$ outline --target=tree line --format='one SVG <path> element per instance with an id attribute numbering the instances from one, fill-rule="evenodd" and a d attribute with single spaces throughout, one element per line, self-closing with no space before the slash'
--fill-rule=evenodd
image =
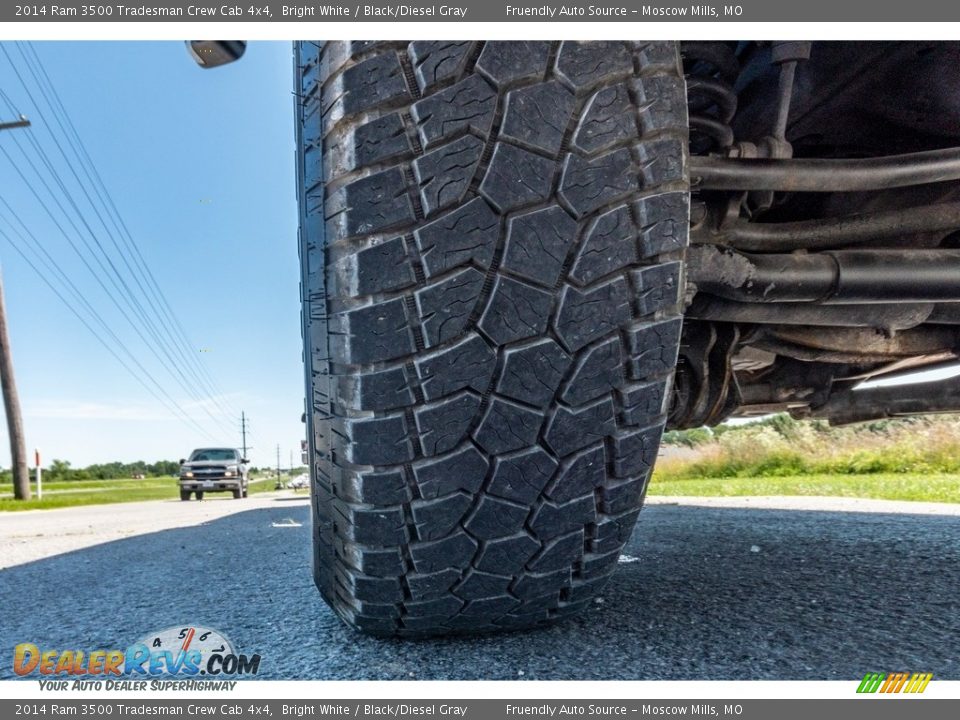
<path id="1" fill-rule="evenodd" d="M 140 461 L 126 463 L 114 462 L 90 465 L 84 468 L 74 468 L 69 461 L 54 459 L 49 466 L 43 466 L 43 480 L 49 482 L 56 482 L 86 480 L 103 480 L 133 478 L 138 476 L 153 477 L 177 475 L 181 466 L 177 461 L 163 460 L 151 463 Z M 10 482 L 10 469 L 5 469 L 0 472 L 0 482 Z"/>
<path id="2" fill-rule="evenodd" d="M 903 429 L 928 427 L 942 422 L 953 423 L 957 420 L 955 415 L 934 415 L 901 417 L 875 420 L 842 427 L 833 427 L 826 419 L 795 419 L 784 412 L 755 420 L 738 424 L 722 424 L 712 427 L 701 427 L 682 430 L 672 430 L 664 433 L 662 443 L 668 445 L 695 448 L 717 441 L 726 434 L 749 436 L 759 428 L 769 428 L 785 440 L 794 440 L 803 428 L 827 440 L 857 434 L 870 436 L 887 433 Z"/>

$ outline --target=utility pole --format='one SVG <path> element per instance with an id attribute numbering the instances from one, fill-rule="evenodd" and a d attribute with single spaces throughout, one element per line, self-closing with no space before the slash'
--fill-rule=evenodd
<path id="1" fill-rule="evenodd" d="M 31 494 L 28 466 L 20 404 L 13 373 L 13 366 L 7 325 L 2 276 L 0 276 L 0 384 L 3 396 L 10 443 L 11 465 L 15 498 L 21 500 L 30 500 Z"/>
<path id="2" fill-rule="evenodd" d="M 31 123 L 24 115 L 20 115 L 18 119 L 15 121 L 0 123 L 0 131 L 5 130 L 18 128 L 29 127 Z"/>
<path id="3" fill-rule="evenodd" d="M 280 444 L 278 443 L 276 447 L 276 474 L 278 481 L 280 477 Z"/>
<path id="4" fill-rule="evenodd" d="M 31 495 L 28 465 L 20 405 L 15 383 L 3 292 L 2 276 L 0 276 L 0 386 L 2 390 L 10 444 L 12 473 L 15 499 L 29 500 Z M 21 114 L 17 120 L 0 124 L 0 131 L 18 128 L 29 127 L 30 121 Z"/>
<path id="5" fill-rule="evenodd" d="M 242 438 L 243 458 L 248 458 L 248 452 L 246 436 L 246 426 L 245 413 L 243 410 L 241 414 L 242 432 Z"/>

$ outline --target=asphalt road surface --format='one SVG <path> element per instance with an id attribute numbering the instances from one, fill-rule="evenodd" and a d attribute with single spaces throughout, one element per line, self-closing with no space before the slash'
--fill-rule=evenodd
<path id="1" fill-rule="evenodd" d="M 416 641 L 384 641 L 361 636 L 346 628 L 321 601 L 310 576 L 310 527 L 307 500 L 273 496 L 242 503 L 142 503 L 164 522 L 151 521 L 142 509 L 109 506 L 119 525 L 137 509 L 144 533 L 82 541 L 65 539 L 59 551 L 47 542 L 37 556 L 1 570 L 0 677 L 11 677 L 12 646 L 27 641 L 48 648 L 122 648 L 152 631 L 183 624 L 197 624 L 223 631 L 239 652 L 262 654 L 261 679 L 860 679 L 866 671 L 930 671 L 938 679 L 960 679 L 960 515 L 889 512 L 912 508 L 909 504 L 840 503 L 841 511 L 820 511 L 810 501 L 772 503 L 714 502 L 705 506 L 658 504 L 647 507 L 604 598 L 583 615 L 545 630 L 494 636 Z M 78 508 L 56 517 L 33 513 L 36 528 L 68 527 L 69 513 L 101 512 Z M 0 542 L 7 548 L 14 530 L 8 513 L 0 517 Z"/>

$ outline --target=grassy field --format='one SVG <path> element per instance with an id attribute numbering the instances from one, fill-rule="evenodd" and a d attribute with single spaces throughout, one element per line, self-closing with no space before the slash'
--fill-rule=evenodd
<path id="1" fill-rule="evenodd" d="M 9 511 L 56 508 L 73 506 L 171 499 L 179 499 L 179 488 L 175 477 L 158 477 L 139 480 L 132 479 L 75 481 L 43 484 L 43 500 L 15 501 L 10 492 L 0 493 L 0 511 Z M 250 494 L 274 490 L 274 478 L 254 479 L 250 480 L 249 489 Z M 231 497 L 229 493 L 211 493 L 207 496 L 212 499 Z"/>
<path id="2" fill-rule="evenodd" d="M 820 474 L 774 477 L 701 477 L 673 478 L 655 473 L 648 490 L 649 496 L 826 496 L 954 503 L 960 503 L 960 476 L 949 474 L 893 474 L 885 473 L 863 474 Z"/>
<path id="3" fill-rule="evenodd" d="M 755 476 L 705 477 L 690 473 L 691 463 L 664 462 L 654 474 L 647 494 L 654 496 L 827 496 L 956 503 L 960 503 L 960 475 L 945 473 L 892 473 L 836 474 L 824 473 L 778 476 Z M 15 502 L 8 492 L 0 495 L 0 511 L 11 511 L 152 500 L 172 500 L 178 498 L 178 488 L 174 477 L 138 480 L 78 481 L 45 484 L 43 501 Z M 252 479 L 250 486 L 251 494 L 274 490 L 274 478 Z M 230 499 L 229 493 L 210 493 L 209 499 Z"/>
<path id="4" fill-rule="evenodd" d="M 715 496 L 778 495 L 810 495 L 960 503 L 960 419 L 953 416 L 899 419 L 835 428 L 820 421 L 798 421 L 782 415 L 751 424 L 668 434 L 685 452 L 672 457 L 668 454 L 658 462 L 649 490 L 651 495 Z"/>

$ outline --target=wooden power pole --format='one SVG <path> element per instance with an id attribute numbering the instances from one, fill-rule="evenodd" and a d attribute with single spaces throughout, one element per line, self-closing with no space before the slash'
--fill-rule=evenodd
<path id="1" fill-rule="evenodd" d="M 29 500 L 31 496 L 26 449 L 20 405 L 14 378 L 3 289 L 2 275 L 0 275 L 0 379 L 10 442 L 11 464 L 15 499 Z"/>
<path id="2" fill-rule="evenodd" d="M 11 465 L 15 499 L 29 500 L 31 496 L 26 449 L 20 405 L 15 383 L 3 292 L 2 276 L 0 276 L 0 379 L 9 434 L 11 455 Z M 0 131 L 29 127 L 31 122 L 21 114 L 15 121 L 0 123 Z"/>

